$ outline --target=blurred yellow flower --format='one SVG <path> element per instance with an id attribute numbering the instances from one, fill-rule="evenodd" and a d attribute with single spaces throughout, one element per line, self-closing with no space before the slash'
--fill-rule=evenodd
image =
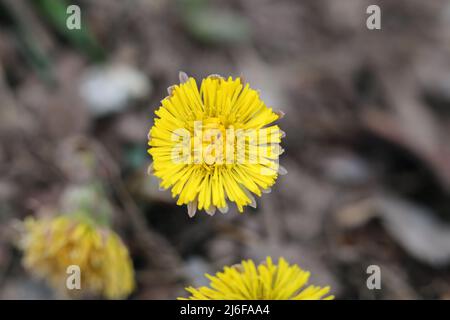
<path id="1" fill-rule="evenodd" d="M 253 193 L 260 197 L 262 193 L 268 193 L 279 175 L 287 171 L 277 163 L 283 150 L 279 145 L 284 134 L 274 122 L 280 118 L 281 112 L 275 112 L 260 99 L 258 91 L 252 89 L 239 78 L 234 79 L 213 75 L 203 79 L 199 90 L 195 80 L 180 72 L 180 85 L 169 87 L 169 96 L 162 100 L 160 108 L 155 112 L 157 117 L 149 133 L 149 153 L 154 160 L 148 170 L 161 180 L 160 186 L 164 189 L 171 188 L 173 198 L 178 196 L 177 205 L 186 204 L 191 217 L 199 210 L 204 210 L 212 216 L 217 209 L 223 213 L 228 212 L 228 202 L 234 202 L 241 213 L 247 204 L 255 208 L 256 202 Z"/>
<path id="2" fill-rule="evenodd" d="M 297 265 L 290 265 L 282 258 L 279 259 L 278 265 L 274 265 L 271 258 L 267 257 L 266 262 L 256 266 L 253 261 L 249 260 L 245 261 L 238 265 L 230 267 L 225 267 L 223 272 L 219 272 L 214 276 L 206 274 L 206 277 L 211 281 L 209 287 L 204 286 L 199 288 L 189 287 L 185 289 L 192 295 L 186 299 L 182 298 L 177 298 L 181 300 L 327 300 L 334 299 L 334 296 L 328 294 L 331 288 L 307 285 L 310 273 L 303 270 Z"/>
<path id="3" fill-rule="evenodd" d="M 71 264 L 79 266 L 81 273 L 81 290 L 72 290 L 69 292 L 77 294 L 77 291 L 83 295 L 102 296 L 112 299 L 124 298 L 134 290 L 134 273 L 131 260 L 128 251 L 117 234 L 105 227 L 99 227 L 87 218 L 71 216 L 60 216 L 52 219 L 41 219 L 27 218 L 23 224 L 24 228 L 20 243 L 20 247 L 24 250 L 23 265 L 31 274 L 44 279 L 56 290 L 63 293 L 69 293 L 66 289 L 67 269 Z"/>

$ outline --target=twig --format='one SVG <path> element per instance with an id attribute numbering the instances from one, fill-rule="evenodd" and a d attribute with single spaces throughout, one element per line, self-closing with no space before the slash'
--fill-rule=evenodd
<path id="1" fill-rule="evenodd" d="M 154 267 L 158 268 L 177 277 L 181 275 L 180 266 L 180 258 L 177 253 L 169 243 L 162 237 L 147 227 L 147 223 L 143 217 L 137 205 L 125 187 L 119 173 L 119 169 L 105 148 L 98 143 L 94 143 L 94 150 L 99 157 L 100 161 L 105 163 L 111 183 L 121 202 L 129 218 L 130 225 L 133 229 L 133 234 L 136 240 L 142 247 L 146 257 Z"/>

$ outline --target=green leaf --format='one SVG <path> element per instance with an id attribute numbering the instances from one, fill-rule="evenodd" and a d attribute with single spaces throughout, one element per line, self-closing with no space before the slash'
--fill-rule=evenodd
<path id="1" fill-rule="evenodd" d="M 33 3 L 38 10 L 63 38 L 82 51 L 92 59 L 97 61 L 104 60 L 105 54 L 103 49 L 99 44 L 93 35 L 88 26 L 83 20 L 83 12 L 81 12 L 81 29 L 67 29 L 66 21 L 68 17 L 66 10 L 70 3 L 64 0 L 34 0 Z"/>
<path id="2" fill-rule="evenodd" d="M 184 0 L 179 2 L 180 6 L 180 14 L 188 32 L 199 41 L 211 44 L 233 44 L 248 41 L 250 37 L 250 28 L 247 19 L 243 16 L 235 12 L 223 10 L 209 6 L 207 2 L 203 0 Z"/>

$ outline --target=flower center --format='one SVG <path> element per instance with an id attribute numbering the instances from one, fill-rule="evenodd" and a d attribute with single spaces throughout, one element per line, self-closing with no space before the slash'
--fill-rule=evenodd
<path id="1" fill-rule="evenodd" d="M 226 162 L 227 145 L 233 146 L 231 141 L 227 142 L 227 131 L 221 120 L 218 118 L 209 118 L 204 120 L 203 120 L 196 123 L 196 128 L 194 129 L 193 146 L 194 159 L 199 159 L 201 163 L 209 166 L 223 164 Z"/>

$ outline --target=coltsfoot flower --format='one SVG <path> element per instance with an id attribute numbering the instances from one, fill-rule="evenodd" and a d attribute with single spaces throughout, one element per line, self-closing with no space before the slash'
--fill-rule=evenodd
<path id="1" fill-rule="evenodd" d="M 273 264 L 272 259 L 267 257 L 266 262 L 256 266 L 252 260 L 242 261 L 241 264 L 230 267 L 225 267 L 223 272 L 218 272 L 215 276 L 205 275 L 210 281 L 210 285 L 198 288 L 189 287 L 185 289 L 192 295 L 187 298 L 177 298 L 180 300 L 327 300 L 334 299 L 334 296 L 328 295 L 330 288 L 311 285 L 307 286 L 310 272 L 302 270 L 298 265 L 290 265 L 282 258 L 279 259 L 278 265 Z"/>
<path id="2" fill-rule="evenodd" d="M 279 145 L 285 133 L 274 122 L 282 116 L 283 112 L 275 112 L 261 100 L 257 91 L 252 89 L 239 78 L 223 78 L 215 74 L 203 79 L 199 90 L 195 80 L 180 72 L 180 84 L 168 88 L 169 96 L 162 100 L 160 108 L 155 112 L 157 116 L 149 133 L 149 153 L 154 160 L 148 171 L 161 180 L 160 187 L 164 189 L 171 188 L 172 197 L 178 197 L 177 205 L 187 205 L 189 216 L 193 216 L 197 210 L 204 210 L 212 216 L 217 209 L 223 213 L 228 212 L 228 203 L 233 202 L 241 213 L 245 206 L 257 207 L 254 195 L 260 196 L 270 191 L 278 176 L 287 171 L 278 164 L 279 155 L 284 151 Z"/>
<path id="3" fill-rule="evenodd" d="M 93 222 L 87 219 L 74 216 L 59 216 L 52 219 L 45 218 L 41 219 L 27 218 L 23 224 L 23 234 L 20 240 L 20 246 L 24 253 L 23 262 L 24 267 L 32 274 L 47 281 L 56 290 L 62 293 L 70 293 L 66 290 L 67 268 L 72 265 L 76 265 L 80 268 L 81 276 L 81 289 L 69 291 L 88 296 L 102 296 L 112 299 L 123 298 L 129 295 L 134 289 L 134 273 L 131 260 L 128 251 L 117 234 L 105 227 L 96 226 Z"/>

